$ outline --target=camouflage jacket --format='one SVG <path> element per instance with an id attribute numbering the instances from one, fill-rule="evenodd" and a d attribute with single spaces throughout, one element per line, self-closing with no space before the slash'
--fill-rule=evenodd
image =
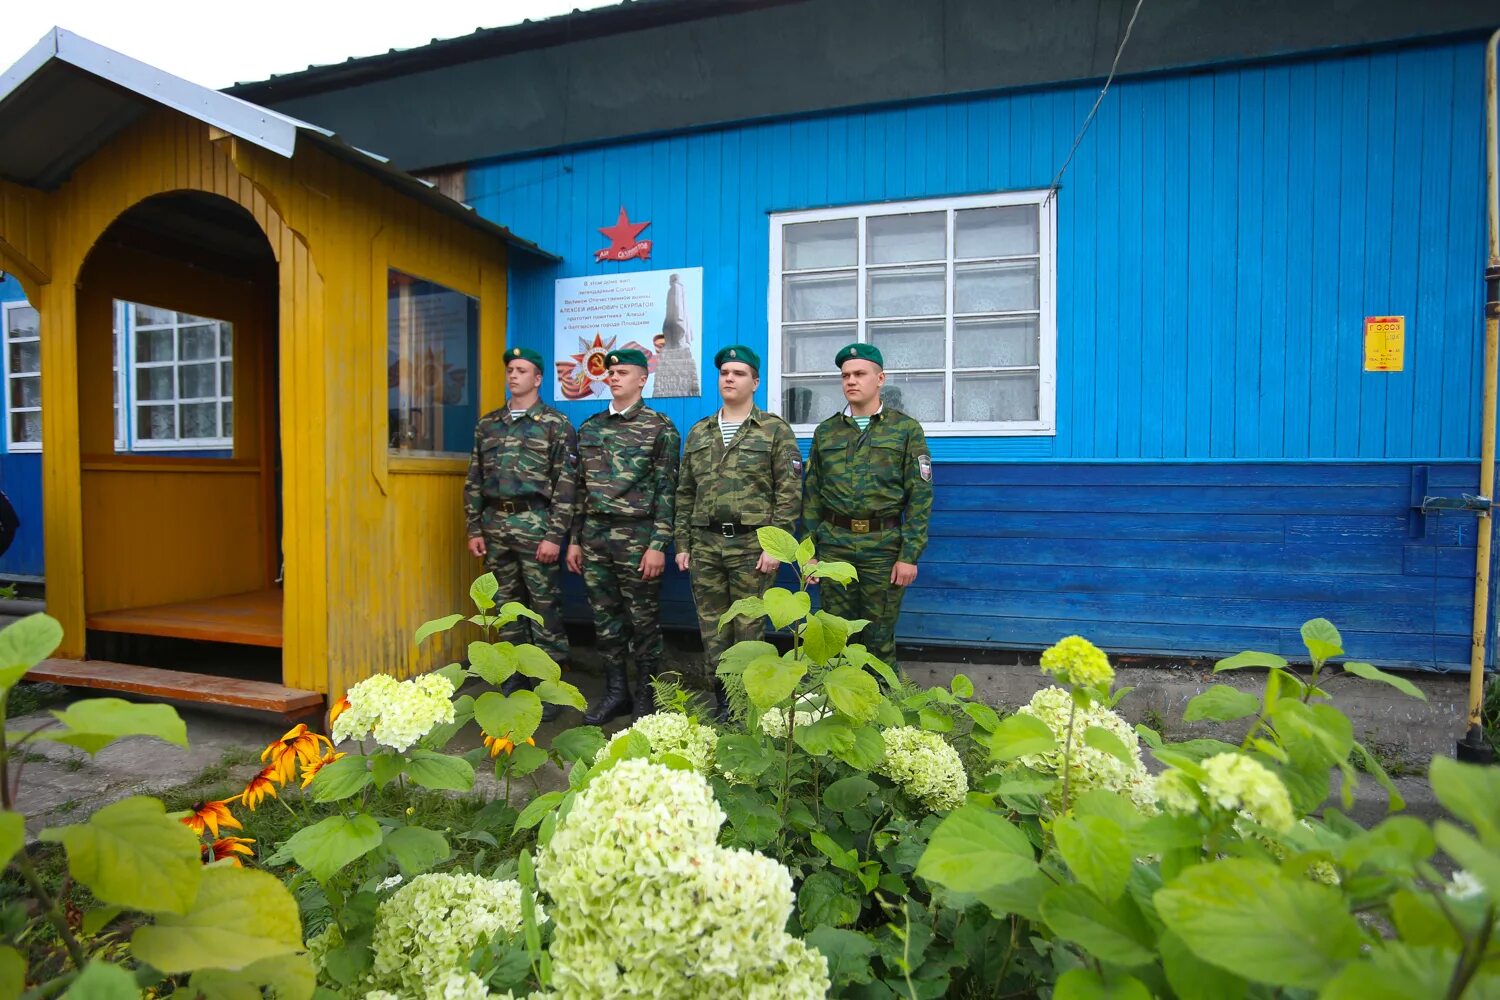
<path id="1" fill-rule="evenodd" d="M 539 400 L 520 417 L 513 417 L 508 408 L 500 408 L 482 417 L 475 430 L 475 442 L 464 490 L 468 534 L 471 538 L 480 534 L 481 516 L 487 500 L 540 497 L 550 503 L 545 540 L 562 545 L 569 535 L 573 513 L 578 458 L 576 433 L 566 415 Z"/>
<path id="2" fill-rule="evenodd" d="M 926 547 L 933 497 L 931 458 L 920 422 L 888 406 L 873 416 L 866 432 L 862 432 L 847 412 L 838 413 L 819 424 L 814 434 L 806 480 L 804 520 L 809 532 L 816 531 L 821 521 L 831 514 L 853 518 L 902 516 L 900 561 L 915 563 Z"/>
<path id="3" fill-rule="evenodd" d="M 749 526 L 776 525 L 792 532 L 801 510 L 802 457 L 791 427 L 779 417 L 754 407 L 726 449 L 716 412 L 697 422 L 688 433 L 676 495 L 676 547 L 679 552 L 690 551 L 691 527 L 732 522 Z"/>
<path id="4" fill-rule="evenodd" d="M 575 543 L 585 517 L 593 515 L 653 518 L 651 549 L 663 550 L 672 540 L 674 497 L 679 461 L 680 435 L 670 418 L 639 401 L 617 416 L 607 409 L 588 418 L 580 429 L 577 446 L 580 459 L 573 529 Z"/>

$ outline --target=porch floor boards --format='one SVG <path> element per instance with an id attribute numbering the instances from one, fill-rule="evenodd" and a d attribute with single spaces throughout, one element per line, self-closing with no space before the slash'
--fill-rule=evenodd
<path id="1" fill-rule="evenodd" d="M 100 631 L 239 644 L 281 649 L 283 642 L 282 591 L 276 587 L 263 590 L 178 603 L 97 613 L 86 617 L 87 628 Z"/>
<path id="2" fill-rule="evenodd" d="M 287 720 L 305 719 L 315 728 L 321 729 L 321 715 L 325 702 L 324 696 L 317 692 L 291 688 L 278 684 L 98 660 L 79 661 L 48 659 L 26 673 L 26 680 L 51 682 L 65 686 L 122 692 L 144 697 L 240 708 L 276 714 Z"/>

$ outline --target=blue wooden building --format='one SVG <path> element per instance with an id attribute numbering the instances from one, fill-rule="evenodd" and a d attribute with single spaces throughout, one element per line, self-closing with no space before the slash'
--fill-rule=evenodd
<path id="1" fill-rule="evenodd" d="M 747 342 L 767 359 L 759 400 L 804 433 L 842 404 L 830 360 L 837 345 L 857 338 L 881 345 L 900 406 L 925 422 L 938 482 L 931 540 L 898 632 L 910 644 L 1034 649 L 1078 631 L 1114 651 L 1177 656 L 1256 648 L 1296 653 L 1302 621 L 1321 614 L 1342 627 L 1350 653 L 1382 663 L 1452 671 L 1468 663 L 1475 566 L 1474 515 L 1422 513 L 1422 498 L 1476 493 L 1481 424 L 1484 40 L 1500 18 L 1489 4 L 1353 0 L 1333 13 L 1290 2 L 1226 5 L 1164 0 L 1145 3 L 1096 118 L 1073 149 L 1135 5 L 873 0 L 645 0 L 242 85 L 233 92 L 382 150 L 562 257 L 556 264 L 516 255 L 511 267 L 510 340 L 555 360 L 558 281 L 585 276 L 702 268 L 701 396 L 654 401 L 683 428 L 716 409 L 710 358 L 721 345 Z M 1400 370 L 1366 371 L 1366 319 L 1403 319 Z M 649 259 L 597 260 L 623 210 L 652 244 Z M 36 458 L 10 450 L 3 465 L 6 490 L 23 495 Z M 669 579 L 665 614 L 680 627 L 694 622 L 684 579 Z M 577 422 L 605 404 L 560 403 Z M 27 572 L 24 543 L 0 570 Z"/>

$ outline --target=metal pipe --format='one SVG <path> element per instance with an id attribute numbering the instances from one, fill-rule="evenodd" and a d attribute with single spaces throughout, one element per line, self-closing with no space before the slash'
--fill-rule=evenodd
<path id="1" fill-rule="evenodd" d="M 1485 337 L 1480 480 L 1478 488 L 1482 496 L 1493 498 L 1495 481 L 1497 385 L 1497 361 L 1500 357 L 1500 128 L 1497 124 L 1497 49 L 1500 45 L 1500 29 L 1492 35 L 1486 48 L 1485 100 L 1486 118 L 1486 168 L 1488 252 L 1485 274 Z M 1479 516 L 1472 633 L 1467 731 L 1458 748 L 1460 758 L 1488 758 L 1489 754 L 1483 737 L 1484 671 L 1488 616 L 1493 517 L 1488 514 Z"/>

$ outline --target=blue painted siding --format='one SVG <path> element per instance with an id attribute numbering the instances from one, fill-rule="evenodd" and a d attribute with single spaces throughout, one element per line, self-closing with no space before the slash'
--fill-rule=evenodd
<path id="1" fill-rule="evenodd" d="M 43 571 L 41 516 L 41 456 L 36 453 L 7 454 L 6 435 L 0 428 L 0 487 L 11 501 L 22 523 L 13 544 L 0 559 L 0 580 L 10 575 L 41 576 Z M 0 278 L 0 303 L 24 301 L 25 297 L 19 282 L 13 277 Z M 8 394 L 0 390 L 0 420 L 8 420 Z"/>
<path id="2" fill-rule="evenodd" d="M 1058 376 L 1056 437 L 944 439 L 933 443 L 936 460 L 1436 460 L 1477 458 L 1482 249 L 1482 47 L 1465 42 L 1118 82 L 1078 151 L 1058 199 Z M 729 343 L 766 344 L 769 211 L 1047 186 L 1096 92 L 1083 86 L 735 125 L 474 165 L 468 174 L 467 195 L 480 211 L 564 256 L 557 269 L 519 266 L 511 300 L 513 340 L 552 354 L 553 277 L 700 265 L 705 271 L 704 356 Z M 1408 321 L 1407 371 L 1395 374 L 1361 372 L 1363 317 L 1404 314 Z M 636 219 L 651 219 L 652 261 L 595 264 L 591 256 L 622 203 Z M 684 427 L 713 408 L 709 399 L 659 401 Z M 564 404 L 577 421 L 598 404 Z"/>

